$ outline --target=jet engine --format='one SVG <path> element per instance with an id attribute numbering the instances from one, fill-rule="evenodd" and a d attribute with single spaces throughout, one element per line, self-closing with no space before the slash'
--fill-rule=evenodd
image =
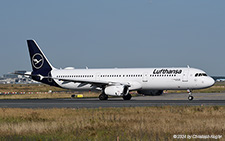
<path id="1" fill-rule="evenodd" d="M 162 94 L 163 92 L 163 90 L 138 90 L 137 93 L 140 94 L 152 96 L 158 96 Z"/>
<path id="2" fill-rule="evenodd" d="M 124 96 L 128 94 L 129 90 L 128 91 L 128 86 L 123 85 L 120 85 L 116 86 L 107 86 L 104 90 L 104 91 L 106 95 L 115 96 Z"/>

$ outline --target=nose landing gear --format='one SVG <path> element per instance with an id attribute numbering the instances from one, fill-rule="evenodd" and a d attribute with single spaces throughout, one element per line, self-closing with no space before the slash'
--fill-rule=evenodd
<path id="1" fill-rule="evenodd" d="M 191 101 L 195 98 L 192 96 L 192 90 L 189 90 L 188 88 L 187 92 L 189 93 L 188 100 Z"/>

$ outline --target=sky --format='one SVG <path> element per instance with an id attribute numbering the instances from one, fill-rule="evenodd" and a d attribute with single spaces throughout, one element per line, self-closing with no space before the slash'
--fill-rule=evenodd
<path id="1" fill-rule="evenodd" d="M 57 68 L 73 67 L 78 68 L 84 68 L 87 66 L 90 68 L 134 68 L 138 67 L 142 68 L 157 67 L 186 67 L 187 65 L 204 70 L 210 75 L 217 76 L 225 75 L 225 0 L 68 0 L 64 1 L 58 0 L 22 0 L 18 1 L 8 0 L 0 2 L 0 75 L 17 70 L 31 70 L 31 65 L 26 42 L 27 39 L 35 39 L 53 66 Z"/>

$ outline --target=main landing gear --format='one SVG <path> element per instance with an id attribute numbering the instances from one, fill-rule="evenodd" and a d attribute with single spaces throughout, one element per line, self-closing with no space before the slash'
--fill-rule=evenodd
<path id="1" fill-rule="evenodd" d="M 104 93 L 103 93 L 99 95 L 99 100 L 108 100 L 108 95 L 107 95 Z"/>
<path id="2" fill-rule="evenodd" d="M 187 92 L 189 93 L 188 100 L 191 101 L 195 98 L 192 96 L 192 90 L 189 90 L 188 88 Z"/>
<path id="3" fill-rule="evenodd" d="M 130 93 L 126 94 L 128 95 L 123 96 L 123 99 L 126 100 L 130 100 L 132 97 Z"/>
<path id="4" fill-rule="evenodd" d="M 103 101 L 104 100 L 108 100 L 108 94 L 107 96 L 104 92 L 99 95 L 99 100 Z M 123 99 L 126 100 L 130 100 L 132 97 L 130 93 L 126 94 L 128 95 L 123 96 Z"/>

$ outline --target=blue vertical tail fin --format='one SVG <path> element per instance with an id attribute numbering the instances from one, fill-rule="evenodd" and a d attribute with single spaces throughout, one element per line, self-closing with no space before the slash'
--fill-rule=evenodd
<path id="1" fill-rule="evenodd" d="M 56 70 L 55 69 L 50 63 L 42 51 L 34 40 L 27 40 L 27 43 L 29 51 L 31 63 L 33 71 L 32 71 L 31 75 L 32 79 L 49 85 L 54 86 L 60 87 L 52 78 L 52 73 L 51 75 L 52 70 Z"/>
<path id="2" fill-rule="evenodd" d="M 30 57 L 32 68 L 33 69 L 32 74 L 39 74 L 43 76 L 48 76 L 49 72 L 53 69 L 55 68 L 50 64 L 50 63 L 42 51 L 34 40 L 27 40 L 28 50 L 29 48 Z"/>

